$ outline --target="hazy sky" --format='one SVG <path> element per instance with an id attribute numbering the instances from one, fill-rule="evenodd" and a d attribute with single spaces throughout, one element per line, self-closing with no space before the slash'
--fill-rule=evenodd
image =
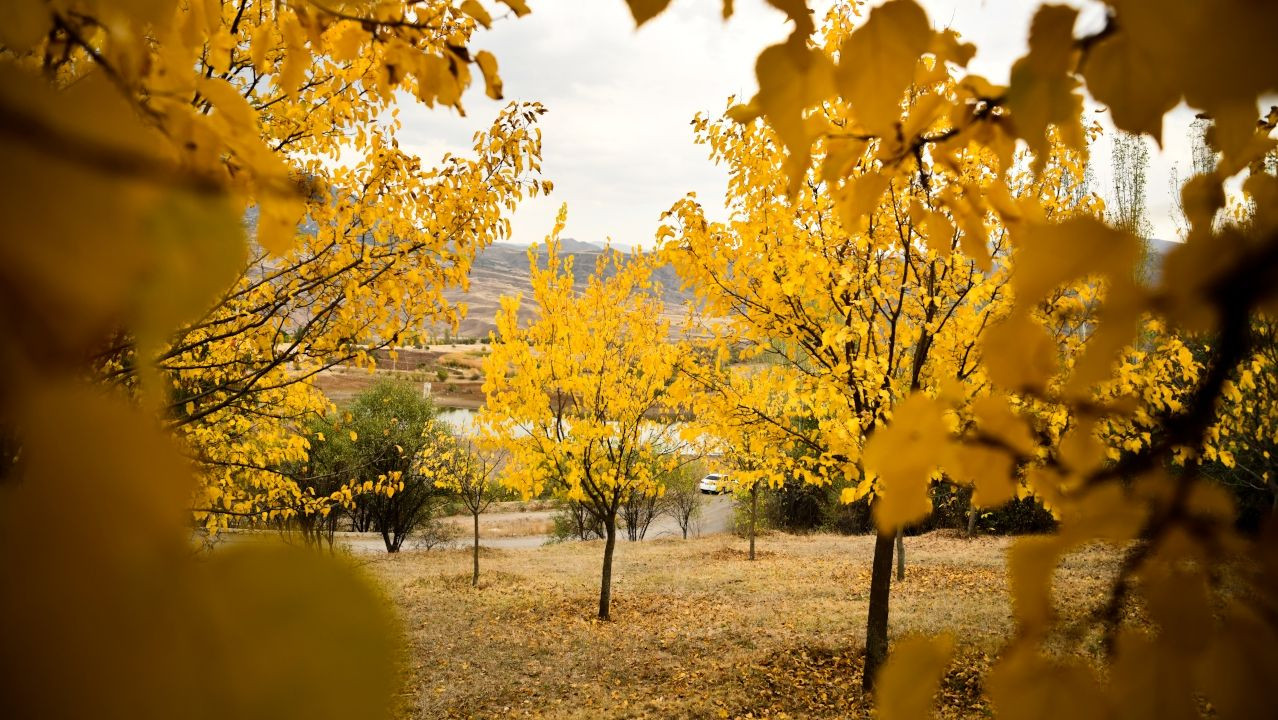
<path id="1" fill-rule="evenodd" d="M 467 117 L 404 102 L 401 145 L 430 161 L 447 151 L 466 152 L 474 132 L 488 126 L 500 108 L 509 100 L 537 100 L 550 111 L 543 117 L 543 174 L 556 185 L 552 196 L 524 202 L 513 218 L 513 243 L 539 242 L 551 228 L 560 203 L 569 205 L 565 236 L 598 243 L 609 237 L 621 245 L 645 244 L 653 238 L 662 212 L 688 191 L 695 191 L 712 215 L 721 215 L 726 175 L 709 161 L 705 149 L 694 144 L 690 120 L 698 112 L 721 113 L 730 95 L 747 98 L 755 92 L 754 60 L 761 49 L 786 37 L 789 27 L 783 15 L 760 0 L 738 0 L 734 17 L 725 24 L 720 18 L 720 0 L 675 0 L 669 10 L 637 31 L 623 0 L 532 0 L 532 15 L 496 21 L 493 30 L 479 33 L 472 47 L 493 51 L 499 60 L 507 100 L 491 102 L 478 87 L 464 97 Z M 1025 51 L 1025 36 L 1036 4 L 1027 0 L 920 0 L 937 28 L 953 27 L 980 49 L 969 70 L 1003 83 L 1012 62 Z M 1168 117 L 1165 154 L 1153 148 L 1147 193 L 1156 237 L 1175 238 L 1167 177 L 1172 162 L 1178 162 L 1184 176 L 1189 166 L 1187 130 L 1192 114 L 1180 112 Z M 1103 13 L 1093 4 L 1077 2 L 1084 9 L 1077 30 L 1084 33 L 1103 25 Z M 1106 141 L 1095 152 L 1097 185 L 1109 183 Z"/>

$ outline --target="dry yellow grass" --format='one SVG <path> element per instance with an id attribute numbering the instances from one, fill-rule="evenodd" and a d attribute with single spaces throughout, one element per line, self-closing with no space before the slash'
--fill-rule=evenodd
<path id="1" fill-rule="evenodd" d="M 758 561 L 746 560 L 741 541 L 725 536 L 619 544 L 614 581 L 613 623 L 594 621 L 601 544 L 573 543 L 528 550 L 483 551 L 481 588 L 470 588 L 469 550 L 406 553 L 373 561 L 370 565 L 397 603 L 406 627 L 404 717 L 858 717 L 870 712 L 859 689 L 872 538 L 774 535 L 762 542 Z M 1004 565 L 1008 538 L 968 540 L 930 535 L 907 540 L 908 577 L 893 587 L 891 634 L 955 632 L 960 654 L 942 687 L 944 714 L 957 717 L 989 715 L 979 695 L 979 677 L 1011 629 Z M 1070 557 L 1057 575 L 1058 596 L 1064 606 L 1079 609 L 1098 602 L 1117 564 L 1113 550 L 1091 549 Z"/>
<path id="2" fill-rule="evenodd" d="M 438 362 L 439 366 L 449 366 L 460 367 L 477 370 L 482 370 L 484 361 L 484 356 L 488 353 L 486 348 L 482 350 L 475 350 L 469 349 L 459 352 L 446 352 L 439 357 Z"/>
<path id="3" fill-rule="evenodd" d="M 484 513 L 480 515 L 480 530 L 482 538 L 506 538 L 548 535 L 553 531 L 553 520 L 548 512 L 535 512 L 531 513 Z M 445 517 L 443 521 L 455 527 L 462 539 L 469 538 L 473 528 L 473 518 L 467 515 Z"/>

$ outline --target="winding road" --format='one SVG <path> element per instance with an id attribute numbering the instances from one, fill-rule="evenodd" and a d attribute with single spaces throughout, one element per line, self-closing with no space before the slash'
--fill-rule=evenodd
<path id="1" fill-rule="evenodd" d="M 689 537 L 695 537 L 731 532 L 733 524 L 733 499 L 731 495 L 702 495 L 701 511 L 689 531 Z M 480 545 L 484 547 L 506 549 L 535 549 L 551 541 L 551 535 L 539 534 L 515 536 L 485 537 L 481 531 Z M 337 532 L 334 539 L 336 543 L 358 553 L 385 553 L 385 546 L 380 534 L 373 533 Z M 227 530 L 219 534 L 216 544 L 230 546 L 256 542 L 270 542 L 279 540 L 278 533 L 271 531 L 253 531 Z M 682 532 L 673 518 L 663 515 L 653 520 L 645 536 L 645 540 L 682 537 Z M 533 511 L 519 514 L 520 519 L 538 518 L 548 520 L 554 511 Z M 447 545 L 456 548 L 470 547 L 471 539 L 468 531 Z M 469 529 L 471 521 L 470 516 L 443 519 Z M 482 515 L 481 518 L 499 518 L 508 513 L 496 513 Z M 405 550 L 416 549 L 411 539 L 404 546 Z"/>
<path id="2" fill-rule="evenodd" d="M 701 514 L 694 521 L 689 533 L 690 537 L 709 535 L 731 531 L 733 524 L 733 500 L 731 495 L 702 495 Z M 538 548 L 551 540 L 551 536 L 542 534 L 513 537 L 502 537 L 484 538 L 481 531 L 480 545 L 484 547 L 505 549 Z M 336 541 L 357 552 L 385 552 L 385 546 L 380 536 L 372 533 L 341 533 Z M 682 536 L 681 530 L 673 518 L 663 515 L 653 520 L 644 539 Z M 469 547 L 471 542 L 468 534 L 449 543 L 453 547 Z M 469 527 L 470 517 L 464 517 L 464 524 Z"/>

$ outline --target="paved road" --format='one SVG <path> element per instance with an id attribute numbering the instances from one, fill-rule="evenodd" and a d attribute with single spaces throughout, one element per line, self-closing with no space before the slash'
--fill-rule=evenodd
<path id="1" fill-rule="evenodd" d="M 690 529 L 690 536 L 701 536 L 732 531 L 733 521 L 733 503 L 731 495 L 702 495 L 701 513 Z M 528 549 L 540 547 L 552 539 L 547 535 L 533 535 L 517 537 L 506 537 L 484 538 L 481 533 L 480 546 L 498 549 Z M 379 535 L 346 533 L 338 541 L 357 552 L 385 552 L 385 546 Z M 666 537 L 681 537 L 682 533 L 676 522 L 671 517 L 663 516 L 654 520 L 647 533 L 645 540 Z M 452 547 L 470 547 L 471 540 L 468 534 L 452 542 Z M 468 525 L 470 518 L 465 518 Z"/>
<path id="2" fill-rule="evenodd" d="M 731 495 L 703 495 L 700 517 L 695 519 L 689 533 L 690 537 L 708 535 L 732 531 L 733 521 L 733 503 Z M 342 532 L 336 534 L 335 541 L 355 552 L 364 553 L 385 553 L 385 546 L 380 534 Z M 481 532 L 480 546 L 501 549 L 526 549 L 540 547 L 552 539 L 547 535 L 533 535 L 514 537 L 483 537 Z M 219 544 L 224 543 L 230 545 L 258 541 L 269 541 L 279 538 L 274 532 L 245 532 L 229 531 L 219 535 Z M 682 533 L 674 519 L 666 516 L 662 516 L 654 520 L 644 539 L 653 539 L 669 537 L 681 537 Z M 467 533 L 451 543 L 451 547 L 470 547 L 471 540 Z M 405 550 L 414 549 L 410 539 L 405 545 Z M 470 520 L 468 516 L 464 518 L 466 527 L 469 527 Z"/>
<path id="3" fill-rule="evenodd" d="M 702 501 L 700 517 L 693 520 L 693 525 L 689 531 L 689 537 L 729 532 L 733 529 L 733 503 L 731 495 L 701 495 Z M 674 519 L 664 515 L 654 520 L 649 528 L 645 539 L 654 539 L 662 537 L 682 537 L 682 532 Z"/>

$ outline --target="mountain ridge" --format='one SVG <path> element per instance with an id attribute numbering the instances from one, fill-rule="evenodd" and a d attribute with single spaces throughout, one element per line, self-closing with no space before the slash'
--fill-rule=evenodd
<path id="1" fill-rule="evenodd" d="M 537 308 L 532 292 L 528 255 L 529 247 L 505 243 L 494 243 L 477 254 L 470 270 L 468 289 L 452 288 L 443 293 L 450 302 L 467 304 L 468 310 L 455 333 L 459 337 L 483 338 L 496 329 L 495 318 L 502 296 L 522 295 L 519 314 L 521 323 L 531 321 Z M 590 275 L 594 273 L 599 257 L 606 252 L 622 255 L 630 254 L 628 248 L 611 247 L 563 237 L 560 241 L 560 256 L 573 258 L 574 287 L 583 290 Z M 682 283 L 672 266 L 662 265 L 654 269 L 653 280 L 661 286 L 661 300 L 665 307 L 664 314 L 671 318 L 682 317 L 684 303 L 692 298 L 692 294 L 681 289 Z M 542 258 L 545 246 L 533 245 L 535 255 Z M 435 328 L 435 334 L 443 334 L 443 328 Z"/>

